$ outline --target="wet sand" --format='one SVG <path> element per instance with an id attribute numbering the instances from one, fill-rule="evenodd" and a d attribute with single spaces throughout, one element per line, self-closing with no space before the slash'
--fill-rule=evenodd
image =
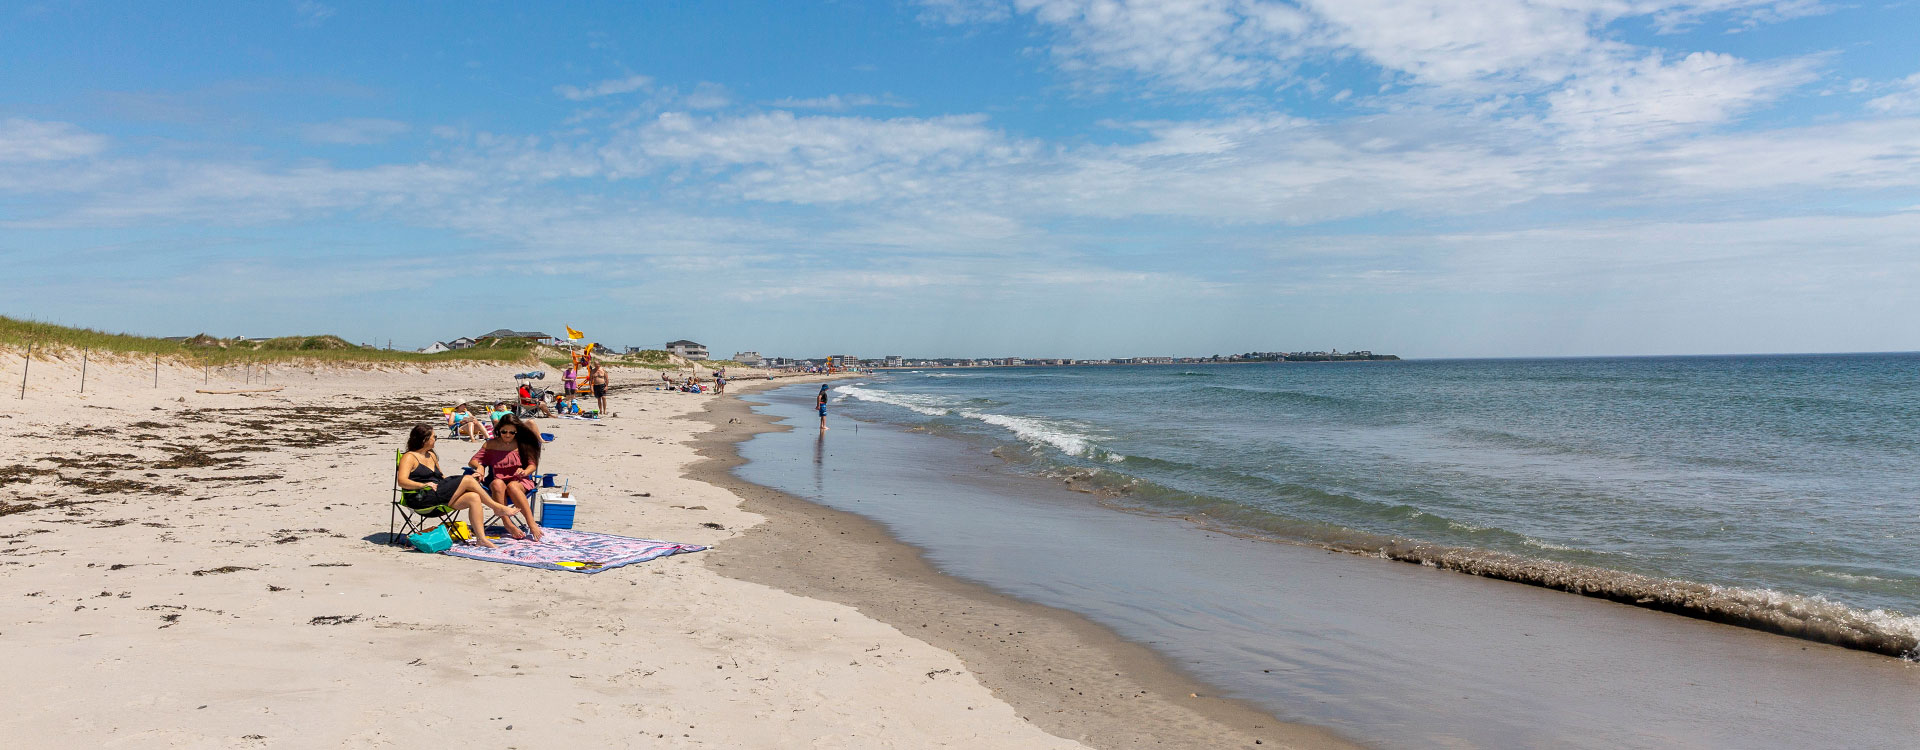
<path id="1" fill-rule="evenodd" d="M 1325 729 L 1279 721 L 1269 712 L 1227 697 L 1177 670 L 1163 656 L 1077 614 L 1016 599 L 943 573 L 927 562 L 920 550 L 896 540 L 880 524 L 739 479 L 731 471 L 741 463 L 737 443 L 761 432 L 793 429 L 752 411 L 744 400 L 713 400 L 698 417 L 715 427 L 693 443 L 704 459 L 690 467 L 687 477 L 722 487 L 743 498 L 742 509 L 768 520 L 710 555 L 708 565 L 721 574 L 771 586 L 799 595 L 845 604 L 939 648 L 956 653 L 980 681 L 1025 718 L 1051 734 L 1102 748 L 1178 746 L 1336 748 L 1357 747 Z M 754 382 L 729 386 L 738 394 L 785 384 Z"/>

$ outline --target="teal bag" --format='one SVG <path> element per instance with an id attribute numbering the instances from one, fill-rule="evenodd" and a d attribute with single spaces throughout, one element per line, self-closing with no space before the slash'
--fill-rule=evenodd
<path id="1" fill-rule="evenodd" d="M 417 551 L 428 553 L 436 553 L 443 552 L 451 548 L 452 542 L 450 535 L 444 525 L 439 525 L 428 531 L 409 535 L 408 540 Z"/>

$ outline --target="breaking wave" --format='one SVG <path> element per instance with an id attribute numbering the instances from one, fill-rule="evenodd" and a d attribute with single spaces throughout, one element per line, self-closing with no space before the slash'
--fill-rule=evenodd
<path id="1" fill-rule="evenodd" d="M 900 407 L 930 417 L 955 416 L 999 427 L 1010 432 L 1018 439 L 1031 445 L 1053 448 L 1067 455 L 1117 462 L 1127 457 L 1100 449 L 1092 438 L 1062 423 L 1033 417 L 992 413 L 960 408 L 966 402 L 942 396 L 887 391 L 850 385 L 837 387 L 832 390 L 848 398 Z"/>
<path id="2" fill-rule="evenodd" d="M 1031 444 L 1052 447 L 1068 455 L 1089 458 L 1096 458 L 1112 462 L 1124 460 L 1124 456 L 1100 449 L 1089 436 L 1075 432 L 1060 424 L 1036 418 L 971 411 L 959 411 L 960 416 L 1001 427 L 1011 432 L 1020 439 Z"/>
<path id="3" fill-rule="evenodd" d="M 832 390 L 849 398 L 865 401 L 887 404 L 904 408 L 928 416 L 944 416 L 952 412 L 952 408 L 955 404 L 941 397 L 918 394 L 898 393 L 853 386 L 840 386 Z"/>

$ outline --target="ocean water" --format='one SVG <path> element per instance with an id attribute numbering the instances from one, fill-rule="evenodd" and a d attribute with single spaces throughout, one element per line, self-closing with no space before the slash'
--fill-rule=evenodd
<path id="1" fill-rule="evenodd" d="M 1224 696 L 1249 701 L 1285 720 L 1318 724 L 1375 747 L 1760 748 L 1910 747 L 1920 732 L 1920 664 L 1906 659 L 1916 639 L 1914 384 L 1918 356 L 1865 356 L 1441 362 L 899 371 L 834 382 L 829 432 L 814 430 L 813 386 L 792 386 L 750 396 L 759 411 L 794 426 L 743 442 L 740 477 L 879 522 L 945 572 L 1029 601 L 1076 612 L 1156 651 Z"/>
<path id="2" fill-rule="evenodd" d="M 1910 652 L 1920 631 L 1920 460 L 1920 354 L 1384 362 L 925 370 L 878 373 L 834 386 L 835 414 L 971 441 L 1021 472 L 1094 494 L 1115 508 L 1188 517 L 1232 532 L 1383 556 L 1584 592 L 1894 654 Z"/>

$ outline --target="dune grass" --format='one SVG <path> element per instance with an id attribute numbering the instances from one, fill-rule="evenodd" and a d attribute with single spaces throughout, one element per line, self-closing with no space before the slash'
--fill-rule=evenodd
<path id="1" fill-rule="evenodd" d="M 522 340 L 488 339 L 469 349 L 432 354 L 362 347 L 332 335 L 279 337 L 260 341 L 199 335 L 178 340 L 113 333 L 0 316 L 0 345 L 23 349 L 30 344 L 38 351 L 62 353 L 84 350 L 122 356 L 153 356 L 195 364 L 220 365 L 245 362 L 315 361 L 411 364 L 466 362 L 533 363 L 534 343 Z"/>

